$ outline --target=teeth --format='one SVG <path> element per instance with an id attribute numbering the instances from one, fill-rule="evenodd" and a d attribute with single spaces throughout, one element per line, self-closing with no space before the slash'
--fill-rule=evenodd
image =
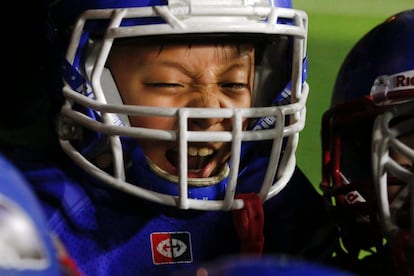
<path id="1" fill-rule="evenodd" d="M 197 148 L 191 147 L 189 147 L 188 150 L 188 155 L 193 156 L 197 156 L 198 151 Z"/>
<path id="2" fill-rule="evenodd" d="M 199 148 L 193 147 L 189 147 L 188 150 L 188 155 L 193 156 L 200 156 L 202 157 L 211 155 L 213 153 L 213 149 L 205 147 Z"/>

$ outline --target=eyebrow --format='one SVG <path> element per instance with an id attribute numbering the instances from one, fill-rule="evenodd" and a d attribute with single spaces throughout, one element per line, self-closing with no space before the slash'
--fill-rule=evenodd
<path id="1" fill-rule="evenodd" d="M 180 62 L 166 60 L 166 61 L 151 62 L 145 63 L 140 63 L 141 68 L 142 67 L 149 66 L 147 67 L 155 66 L 160 65 L 158 66 L 163 66 L 176 68 L 185 73 L 189 75 L 193 75 L 193 70 L 188 66 Z M 222 72 L 222 73 L 230 71 L 234 69 L 235 68 L 242 68 L 247 67 L 245 68 L 250 69 L 251 67 L 250 59 L 246 59 L 249 61 L 245 63 L 240 60 L 241 61 L 236 61 L 232 63 L 229 63 Z M 248 55 L 240 57 L 244 59 L 248 57 Z"/>

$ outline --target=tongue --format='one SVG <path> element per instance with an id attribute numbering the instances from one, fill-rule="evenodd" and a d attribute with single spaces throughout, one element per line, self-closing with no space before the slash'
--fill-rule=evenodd
<path id="1" fill-rule="evenodd" d="M 206 159 L 205 157 L 193 156 L 187 156 L 188 160 L 188 169 L 191 170 L 195 170 L 203 168 L 205 163 Z"/>

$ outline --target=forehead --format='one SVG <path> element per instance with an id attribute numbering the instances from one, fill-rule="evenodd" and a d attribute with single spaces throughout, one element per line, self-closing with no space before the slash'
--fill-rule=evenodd
<path id="1" fill-rule="evenodd" d="M 152 61 L 163 59 L 174 60 L 181 60 L 184 62 L 183 58 L 187 60 L 187 56 L 191 59 L 200 59 L 205 61 L 209 59 L 213 59 L 217 61 L 226 63 L 230 61 L 235 62 L 244 59 L 252 61 L 254 60 L 254 46 L 249 43 L 240 44 L 238 43 L 167 43 L 163 44 L 153 43 L 143 43 L 139 41 L 132 41 L 122 41 L 115 43 L 112 52 L 112 56 L 118 57 L 124 60 L 138 59 L 143 61 L 147 60 Z"/>
<path id="2" fill-rule="evenodd" d="M 139 39 L 121 39 L 115 41 L 113 48 L 121 48 L 125 49 L 127 48 L 136 49 L 134 48 L 143 49 L 153 49 L 161 51 L 165 49 L 188 49 L 205 47 L 209 47 L 219 49 L 235 49 L 241 52 L 250 51 L 254 49 L 254 44 L 247 42 L 242 43 L 236 42 L 170 42 L 156 42 L 143 41 Z"/>

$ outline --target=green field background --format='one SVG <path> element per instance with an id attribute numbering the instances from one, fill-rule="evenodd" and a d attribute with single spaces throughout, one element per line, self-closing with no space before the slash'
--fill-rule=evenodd
<path id="1" fill-rule="evenodd" d="M 349 0 L 345 1 L 335 0 L 293 0 L 293 7 L 307 12 L 309 21 L 308 47 L 309 65 L 308 82 L 310 86 L 310 93 L 307 105 L 307 116 L 305 128 L 301 133 L 297 153 L 297 163 L 318 190 L 321 177 L 321 157 L 320 128 L 322 113 L 329 108 L 333 86 L 340 66 L 346 55 L 357 41 L 368 31 L 391 15 L 410 8 L 414 8 L 414 0 Z"/>

